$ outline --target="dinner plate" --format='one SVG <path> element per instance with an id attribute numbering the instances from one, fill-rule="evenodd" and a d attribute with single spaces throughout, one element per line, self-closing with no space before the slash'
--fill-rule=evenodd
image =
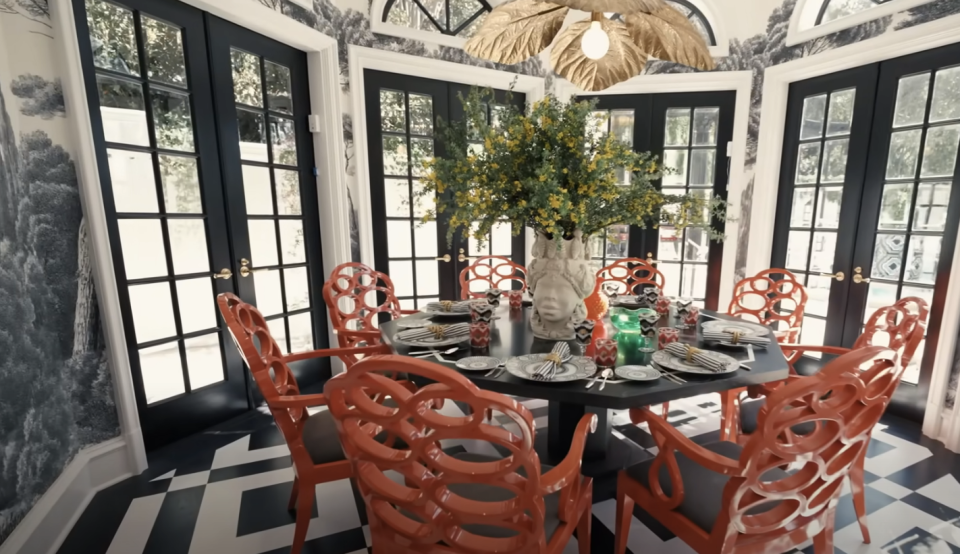
<path id="1" fill-rule="evenodd" d="M 420 312 L 431 318 L 468 318 L 472 315 L 469 310 L 461 312 L 456 312 L 434 311 L 427 308 L 423 308 Z"/>
<path id="2" fill-rule="evenodd" d="M 702 353 L 723 360 L 726 365 L 724 370 L 719 372 L 715 372 L 681 358 L 675 357 L 665 351 L 658 351 L 652 354 L 652 361 L 661 366 L 667 369 L 688 373 L 707 375 L 717 375 L 730 373 L 740 368 L 740 362 L 729 356 L 718 352 L 710 351 L 702 351 Z"/>
<path id="3" fill-rule="evenodd" d="M 463 335 L 454 337 L 446 337 L 441 339 L 429 338 L 431 339 L 405 340 L 400 337 L 399 334 L 395 337 L 395 342 L 401 345 L 419 347 L 425 347 L 430 348 L 434 347 L 455 345 L 470 340 L 469 332 Z"/>
<path id="4" fill-rule="evenodd" d="M 472 356 L 461 359 L 456 362 L 456 366 L 461 369 L 467 371 L 480 371 L 493 369 L 499 366 L 500 360 L 497 358 L 485 356 Z"/>
<path id="5" fill-rule="evenodd" d="M 629 365 L 617 367 L 615 370 L 615 375 L 623 379 L 634 381 L 651 381 L 661 378 L 661 373 L 651 366 Z"/>
<path id="6" fill-rule="evenodd" d="M 712 320 L 703 323 L 701 328 L 705 331 L 723 332 L 727 330 L 740 332 L 743 336 L 765 336 L 769 334 L 769 329 L 761 325 L 749 322 L 742 321 Z"/>
<path id="7" fill-rule="evenodd" d="M 428 319 L 422 319 L 418 318 L 414 319 L 412 318 L 410 319 L 401 319 L 396 322 L 397 327 L 402 329 L 415 328 L 421 328 L 436 324 Z"/>
<path id="8" fill-rule="evenodd" d="M 540 368 L 547 354 L 529 354 L 511 358 L 506 362 L 505 367 L 509 373 L 519 378 L 529 380 L 536 380 L 540 382 L 570 382 L 589 378 L 596 374 L 598 368 L 592 359 L 584 357 L 572 357 L 561 365 L 553 379 L 546 381 L 540 381 L 534 378 L 535 372 Z"/>

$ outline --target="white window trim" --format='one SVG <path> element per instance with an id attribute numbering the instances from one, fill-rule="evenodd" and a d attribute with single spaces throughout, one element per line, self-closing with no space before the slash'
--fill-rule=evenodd
<path id="1" fill-rule="evenodd" d="M 80 185 L 81 201 L 90 232 L 95 283 L 101 311 L 109 364 L 115 392 L 122 439 L 128 444 L 132 464 L 137 474 L 148 468 L 121 313 L 115 269 L 113 264 L 88 101 L 82 68 L 72 0 L 50 0 L 51 10 L 63 61 L 62 80 Z M 317 180 L 323 267 L 328 270 L 351 259 L 346 183 L 342 166 L 344 155 L 337 41 L 257 2 L 238 2 L 234 0 L 180 0 L 185 3 L 307 53 L 312 113 L 321 117 L 322 132 L 313 134 Z M 337 344 L 332 325 L 328 324 L 330 344 Z"/>
<path id="2" fill-rule="evenodd" d="M 537 77 L 387 51 L 351 45 L 348 48 L 351 97 L 354 108 L 353 121 L 355 157 L 358 182 L 357 200 L 358 226 L 363 231 L 360 236 L 361 262 L 375 268 L 373 225 L 370 188 L 369 161 L 365 97 L 364 69 L 370 69 L 469 85 L 513 90 L 526 95 L 526 102 L 531 103 L 543 98 L 545 94 L 545 79 Z M 532 246 L 533 233 L 527 228 L 527 247 Z"/>
<path id="3" fill-rule="evenodd" d="M 858 13 L 819 25 L 815 25 L 816 19 L 825 0 L 800 0 L 791 17 L 786 40 L 786 46 L 793 46 L 871 21 L 931 2 L 932 0 L 895 0 Z"/>
<path id="4" fill-rule="evenodd" d="M 708 72 L 676 74 L 641 75 L 599 92 L 585 92 L 561 77 L 555 83 L 555 91 L 558 98 L 565 101 L 577 95 L 608 95 L 672 93 L 726 91 L 732 90 L 736 92 L 735 117 L 731 147 L 728 151 L 731 161 L 727 190 L 729 202 L 725 227 L 726 240 L 724 244 L 721 271 L 721 284 L 717 305 L 722 310 L 728 306 L 733 295 L 738 244 L 740 211 L 739 200 L 747 183 L 746 165 L 746 149 L 750 111 L 750 101 L 753 79 L 752 71 L 733 71 L 729 72 Z"/>
<path id="5" fill-rule="evenodd" d="M 956 43 L 958 39 L 957 30 L 960 26 L 960 15 L 954 15 L 933 22 L 896 32 L 768 68 L 765 73 L 754 192 L 751 213 L 750 243 L 747 255 L 746 273 L 751 275 L 770 266 L 785 131 L 790 83 L 801 81 Z M 960 278 L 953 278 L 948 287 L 923 424 L 923 434 L 944 441 L 948 449 L 960 453 L 960 405 L 949 413 L 944 406 L 960 324 Z M 951 270 L 960 277 L 960 241 L 958 241 Z"/>

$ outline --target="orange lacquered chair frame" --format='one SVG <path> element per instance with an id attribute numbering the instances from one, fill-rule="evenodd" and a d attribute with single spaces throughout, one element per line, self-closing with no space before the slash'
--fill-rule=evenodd
<path id="1" fill-rule="evenodd" d="M 652 285 L 664 290 L 666 286 L 665 276 L 655 267 L 644 259 L 636 258 L 623 258 L 596 271 L 597 283 L 595 292 L 601 290 L 603 285 L 607 283 L 617 283 L 623 285 L 626 290 L 619 294 L 637 295 L 643 291 L 637 289 L 642 286 Z"/>
<path id="2" fill-rule="evenodd" d="M 581 554 L 589 554 L 592 489 L 592 481 L 580 475 L 581 459 L 588 433 L 596 429 L 595 415 L 585 415 L 578 425 L 570 451 L 562 463 L 543 474 L 534 445 L 533 415 L 519 402 L 498 393 L 480 390 L 464 376 L 436 363 L 399 356 L 379 356 L 360 361 L 351 370 L 328 381 L 324 390 L 345 451 L 354 468 L 357 483 L 366 505 L 374 552 L 388 554 L 518 553 L 560 554 L 576 528 Z M 490 457 L 468 454 L 446 455 L 438 441 L 445 439 L 471 439 L 498 445 L 510 451 L 506 457 Z M 391 371 L 420 376 L 433 382 L 412 392 L 383 375 Z M 471 406 L 462 417 L 443 415 L 434 410 L 438 400 L 463 402 Z M 490 411 L 502 412 L 515 423 L 520 434 L 486 423 L 484 414 Z M 388 432 L 409 445 L 409 450 L 397 450 L 371 440 L 372 433 Z M 559 494 L 553 535 L 548 541 L 545 529 L 548 514 L 545 496 Z M 513 497 L 492 499 L 468 498 L 466 487 L 476 487 L 471 495 L 483 490 L 508 490 Z M 483 534 L 471 525 L 510 531 L 514 535 Z M 383 473 L 391 469 L 404 476 L 404 486 L 390 479 Z M 370 393 L 392 399 L 392 405 L 370 402 Z"/>
<path id="3" fill-rule="evenodd" d="M 501 289 L 503 295 L 512 290 L 512 282 L 519 282 L 522 286 L 521 291 L 527 291 L 526 268 L 506 257 L 500 256 L 483 256 L 474 260 L 459 273 L 459 280 L 461 291 L 461 299 L 465 300 L 473 298 L 485 298 L 485 291 L 471 292 L 470 285 L 474 282 L 482 282 L 487 285 L 485 290 L 495 288 Z M 500 286 L 507 281 L 511 286 L 504 288 Z"/>

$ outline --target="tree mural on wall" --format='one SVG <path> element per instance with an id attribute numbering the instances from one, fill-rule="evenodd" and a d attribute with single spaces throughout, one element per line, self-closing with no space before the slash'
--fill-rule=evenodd
<path id="1" fill-rule="evenodd" d="M 45 27 L 44 31 L 31 30 L 29 32 L 43 36 L 51 39 L 54 37 L 49 33 L 53 26 L 47 21 L 49 18 L 49 6 L 47 0 L 0 0 L 0 14 L 7 14 L 19 16 L 31 22 Z"/>
<path id="2" fill-rule="evenodd" d="M 65 106 L 61 83 L 59 79 L 47 80 L 40 76 L 26 73 L 11 81 L 10 87 L 13 94 L 22 100 L 20 112 L 25 116 L 39 116 L 45 119 L 65 116 Z"/>
<path id="3" fill-rule="evenodd" d="M 896 29 L 904 29 L 960 13 L 960 3 L 955 0 L 936 0 L 930 3 L 908 9 L 907 12 L 908 17 L 897 24 Z"/>

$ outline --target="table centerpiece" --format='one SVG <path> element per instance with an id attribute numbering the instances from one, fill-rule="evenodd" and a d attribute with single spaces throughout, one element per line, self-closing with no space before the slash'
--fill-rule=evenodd
<path id="1" fill-rule="evenodd" d="M 549 95 L 522 111 L 509 101 L 499 105 L 492 90 L 473 88 L 466 97 L 460 96 L 465 115 L 461 121 L 438 122 L 446 156 L 413 161 L 423 166 L 424 179 L 414 201 L 432 199 L 436 204 L 423 219 L 447 218 L 447 241 L 451 244 L 459 232 L 484 244 L 494 225 L 509 220 L 516 235 L 529 225 L 536 234 L 528 266 L 528 285 L 533 295 L 532 331 L 541 339 L 572 339 L 574 323 L 587 317 L 584 301 L 595 289 L 597 269 L 592 266 L 591 237 L 603 237 L 614 224 L 644 227 L 672 226 L 679 232 L 690 226 L 710 229 L 713 239 L 723 238 L 711 227 L 711 221 L 724 219 L 725 203 L 717 197 L 689 194 L 665 194 L 654 185 L 670 168 L 661 167 L 657 157 L 647 152 L 635 152 L 630 144 L 606 131 L 606 118 L 596 110 L 596 101 L 562 102 Z"/>

